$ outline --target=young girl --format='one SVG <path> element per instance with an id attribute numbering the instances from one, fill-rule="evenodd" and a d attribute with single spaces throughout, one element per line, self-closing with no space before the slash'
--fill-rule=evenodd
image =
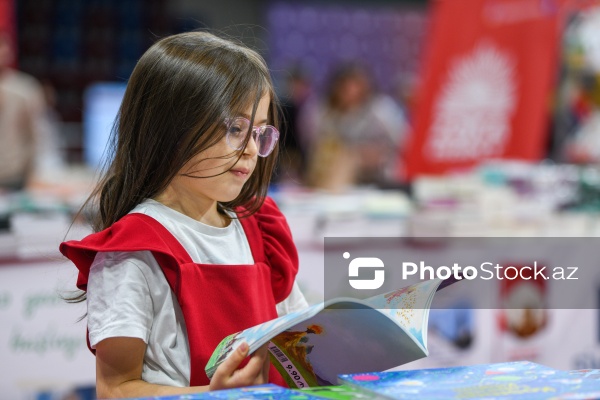
<path id="1" fill-rule="evenodd" d="M 96 356 L 98 397 L 134 397 L 185 393 L 258 384 L 284 381 L 269 364 L 266 347 L 254 353 L 244 365 L 249 346 L 243 344 L 218 370 L 210 382 L 203 369 L 216 346 L 227 335 L 308 306 L 295 281 L 298 265 L 297 253 L 284 217 L 266 193 L 275 160 L 278 137 L 275 93 L 264 60 L 254 51 L 204 32 L 178 34 L 159 41 L 144 54 L 131 75 L 119 114 L 112 161 L 91 199 L 97 199 L 96 232 L 82 240 L 62 243 L 60 251 L 75 263 L 79 271 L 77 286 L 87 292 L 88 341 Z"/>

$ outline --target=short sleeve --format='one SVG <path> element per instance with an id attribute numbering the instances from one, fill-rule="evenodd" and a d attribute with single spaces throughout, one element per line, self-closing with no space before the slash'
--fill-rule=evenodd
<path id="1" fill-rule="evenodd" d="M 302 310 L 308 308 L 308 303 L 305 298 L 298 285 L 295 281 L 290 294 L 284 301 L 277 304 L 276 306 L 278 317 L 286 315 L 290 313 Z"/>
<path id="2" fill-rule="evenodd" d="M 88 329 L 91 348 L 95 348 L 96 344 L 107 338 L 114 337 L 130 337 L 139 338 L 148 343 L 153 317 L 153 308 L 150 290 L 146 277 L 150 269 L 147 264 L 148 257 L 152 258 L 151 252 L 136 252 L 132 253 L 112 252 L 98 252 L 90 269 L 87 291 L 88 318 Z"/>
<path id="3" fill-rule="evenodd" d="M 287 298 L 291 292 L 299 266 L 298 253 L 292 237 L 291 231 L 288 225 L 285 217 L 271 198 L 267 197 L 263 205 L 253 216 L 256 220 L 260 231 L 262 243 L 267 261 L 271 268 L 271 276 L 273 291 L 276 302 L 280 302 Z M 248 237 L 249 241 L 255 239 Z"/>

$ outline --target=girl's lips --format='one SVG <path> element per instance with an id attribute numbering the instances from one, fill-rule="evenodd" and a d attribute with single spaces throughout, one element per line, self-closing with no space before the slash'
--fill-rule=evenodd
<path id="1" fill-rule="evenodd" d="M 233 169 L 228 172 L 230 172 L 235 175 L 243 178 L 248 176 L 250 172 L 250 170 L 245 168 L 236 168 L 238 169 Z"/>

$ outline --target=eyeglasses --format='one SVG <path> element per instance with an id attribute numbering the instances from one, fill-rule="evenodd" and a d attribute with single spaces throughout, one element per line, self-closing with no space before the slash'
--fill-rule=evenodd
<path id="1" fill-rule="evenodd" d="M 279 138 L 280 133 L 276 128 L 270 125 L 258 126 L 250 126 L 250 121 L 243 117 L 238 117 L 231 119 L 226 119 L 225 121 L 227 128 L 226 140 L 229 147 L 235 150 L 241 150 L 244 146 L 247 134 L 251 127 L 252 137 L 256 144 L 258 151 L 258 155 L 262 157 L 267 157 L 273 150 Z"/>

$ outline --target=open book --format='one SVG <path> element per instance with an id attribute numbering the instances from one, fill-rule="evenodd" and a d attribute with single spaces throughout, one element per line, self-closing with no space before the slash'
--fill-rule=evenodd
<path id="1" fill-rule="evenodd" d="M 427 356 L 427 326 L 430 306 L 436 291 L 455 281 L 434 279 L 362 300 L 350 298 L 336 298 L 255 326 L 226 337 L 217 347 L 205 368 L 208 378 L 212 377 L 217 367 L 244 341 L 249 345 L 250 353 L 267 343 L 272 362 L 290 386 L 299 388 L 337 384 L 337 375 L 386 370 Z"/>

